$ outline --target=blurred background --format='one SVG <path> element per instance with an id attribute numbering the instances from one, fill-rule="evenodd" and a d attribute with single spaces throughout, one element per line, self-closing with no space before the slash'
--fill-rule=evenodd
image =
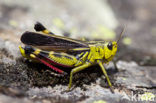
<path id="1" fill-rule="evenodd" d="M 140 66 L 147 66 L 147 70 L 151 65 L 154 69 L 156 65 L 156 4 L 156 0 L 0 0 L 0 66 L 1 74 L 5 74 L 4 69 L 8 67 L 21 68 L 17 66 L 17 59 L 21 58 L 21 56 L 18 47 L 19 45 L 23 45 L 20 40 L 21 35 L 26 31 L 33 31 L 34 24 L 38 21 L 45 25 L 47 28 L 57 35 L 68 35 L 72 38 L 80 38 L 84 37 L 90 40 L 117 40 L 123 28 L 125 28 L 124 38 L 120 41 L 119 49 L 117 53 L 116 60 L 122 60 L 130 62 L 130 61 L 134 61 Z M 11 74 L 8 74 L 7 77 L 0 75 L 3 81 L 1 85 L 8 85 L 12 80 L 7 81 L 6 79 Z M 149 75 L 153 75 L 153 78 L 156 72 L 153 68 Z M 22 86 L 15 83 L 10 86 Z M 12 72 L 16 75 L 16 71 Z M 16 64 L 16 67 L 12 66 Z M 20 74 L 22 70 L 18 72 Z M 4 91 L 1 88 L 0 91 Z M 9 71 L 9 69 L 5 71 Z"/>

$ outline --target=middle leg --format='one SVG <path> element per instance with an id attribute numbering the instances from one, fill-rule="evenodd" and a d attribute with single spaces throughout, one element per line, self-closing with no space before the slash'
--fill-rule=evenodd
<path id="1" fill-rule="evenodd" d="M 84 64 L 73 69 L 72 70 L 70 74 L 70 78 L 68 88 L 70 90 L 72 83 L 73 74 L 74 74 L 82 70 L 83 70 L 92 65 L 92 64 L 87 62 L 87 63 Z"/>

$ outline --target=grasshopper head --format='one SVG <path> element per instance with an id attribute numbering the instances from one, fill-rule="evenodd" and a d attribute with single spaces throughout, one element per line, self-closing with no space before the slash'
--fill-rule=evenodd
<path id="1" fill-rule="evenodd" d="M 125 29 L 124 27 L 117 41 L 110 42 L 106 43 L 105 48 L 105 56 L 104 56 L 107 61 L 111 61 L 115 55 L 116 53 L 119 42 L 123 35 L 125 30 Z"/>
<path id="2" fill-rule="evenodd" d="M 107 61 L 111 61 L 116 53 L 117 49 L 117 42 L 115 41 L 111 42 L 109 42 L 105 44 L 105 56 L 104 56 Z"/>

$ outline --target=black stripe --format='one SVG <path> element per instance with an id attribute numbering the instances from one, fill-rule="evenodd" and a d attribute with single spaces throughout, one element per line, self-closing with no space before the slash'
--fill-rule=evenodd
<path id="1" fill-rule="evenodd" d="M 40 51 L 39 55 L 47 57 L 49 56 L 49 52 L 41 51 Z"/>
<path id="2" fill-rule="evenodd" d="M 51 54 L 54 55 L 56 57 L 62 58 L 61 57 L 63 56 L 59 54 Z"/>
<path id="3" fill-rule="evenodd" d="M 64 56 L 65 58 L 69 58 L 68 59 L 72 60 L 74 59 L 69 56 Z"/>

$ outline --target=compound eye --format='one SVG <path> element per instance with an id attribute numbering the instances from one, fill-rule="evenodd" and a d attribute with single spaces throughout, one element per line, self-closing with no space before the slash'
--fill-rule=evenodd
<path id="1" fill-rule="evenodd" d="M 109 42 L 107 46 L 109 50 L 112 50 L 113 44 L 112 46 L 112 42 Z"/>

